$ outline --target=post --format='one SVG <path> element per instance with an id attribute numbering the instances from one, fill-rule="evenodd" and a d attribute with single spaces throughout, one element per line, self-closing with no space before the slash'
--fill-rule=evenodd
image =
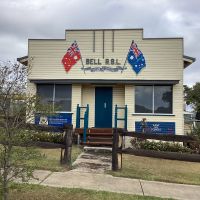
<path id="1" fill-rule="evenodd" d="M 63 163 L 61 164 L 65 164 L 69 165 L 71 164 L 71 160 L 72 144 L 72 137 L 73 125 L 69 124 L 64 124 L 64 144 L 65 146 L 63 158 L 61 162 Z"/>
<path id="2" fill-rule="evenodd" d="M 117 128 L 117 111 L 118 113 L 117 109 L 117 105 L 115 105 L 115 128 Z"/>
<path id="3" fill-rule="evenodd" d="M 116 128 L 114 129 L 113 130 L 113 137 L 112 152 L 112 169 L 113 171 L 117 171 L 118 169 L 118 148 L 119 138 L 119 134 Z"/>
<path id="4" fill-rule="evenodd" d="M 127 119 L 128 109 L 126 104 L 125 106 L 125 112 L 124 110 L 125 118 L 124 125 L 124 129 L 127 130 Z"/>
<path id="5" fill-rule="evenodd" d="M 80 128 L 80 108 L 79 104 L 77 104 L 76 117 L 76 128 Z"/>

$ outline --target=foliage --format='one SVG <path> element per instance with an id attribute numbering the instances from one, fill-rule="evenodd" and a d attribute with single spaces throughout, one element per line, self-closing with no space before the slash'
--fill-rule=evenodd
<path id="1" fill-rule="evenodd" d="M 190 134 L 193 136 L 200 142 L 200 126 L 199 122 L 196 122 L 196 126 L 193 126 L 193 129 L 192 129 Z"/>
<path id="2" fill-rule="evenodd" d="M 187 105 L 192 105 L 194 109 L 196 112 L 200 112 L 200 82 L 197 82 L 195 85 L 190 88 L 191 87 L 185 86 L 184 85 L 185 100 Z"/>
<path id="3" fill-rule="evenodd" d="M 0 124 L 0 169 L 0 182 L 3 194 L 3 198 L 4 200 L 8 199 L 9 188 L 9 184 L 13 179 L 22 178 L 22 180 L 26 180 L 32 177 L 32 173 L 35 165 L 30 166 L 26 165 L 26 161 L 40 156 L 38 152 L 27 146 L 32 141 L 28 134 L 24 137 L 20 137 L 25 133 L 24 125 L 28 120 L 32 120 L 35 111 L 37 106 L 37 98 L 30 94 L 26 93 L 27 81 L 27 77 L 29 73 L 29 67 L 24 66 L 19 63 L 5 62 L 0 62 L 0 117 L 1 115 Z M 19 146 L 23 144 L 24 148 L 17 148 L 16 145 Z"/>
<path id="4" fill-rule="evenodd" d="M 43 132 L 34 132 L 30 134 L 29 132 L 32 141 L 48 142 L 57 143 L 58 143 L 62 144 L 63 142 L 63 133 L 59 133 Z"/>
<path id="5" fill-rule="evenodd" d="M 177 152 L 186 153 L 192 153 L 193 151 L 189 148 L 185 147 L 182 145 L 178 143 L 167 142 L 163 142 L 159 141 L 159 142 L 144 140 L 137 140 L 133 139 L 131 142 L 134 148 L 139 149 L 143 149 L 159 151 Z"/>
<path id="6" fill-rule="evenodd" d="M 200 126 L 199 122 L 196 122 L 196 123 L 195 127 L 193 124 L 193 127 L 189 133 L 187 134 L 193 136 L 195 139 L 196 137 L 196 142 L 194 143 L 190 143 L 188 144 L 190 148 L 194 150 L 195 151 L 200 154 Z"/>

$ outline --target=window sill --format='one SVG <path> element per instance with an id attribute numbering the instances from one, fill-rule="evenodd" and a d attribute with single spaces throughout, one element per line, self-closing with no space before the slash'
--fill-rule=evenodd
<path id="1" fill-rule="evenodd" d="M 57 111 L 53 113 L 59 113 L 57 114 L 61 113 L 65 113 L 74 114 L 74 112 L 66 111 Z M 37 112 L 37 114 L 42 114 L 42 112 Z M 48 115 L 48 114 L 47 113 L 47 115 Z"/>
<path id="2" fill-rule="evenodd" d="M 175 116 L 175 114 L 166 114 L 162 113 L 164 114 L 160 113 L 132 113 L 133 116 Z"/>
<path id="3" fill-rule="evenodd" d="M 67 111 L 57 111 L 54 113 L 64 113 L 75 114 L 73 112 Z"/>

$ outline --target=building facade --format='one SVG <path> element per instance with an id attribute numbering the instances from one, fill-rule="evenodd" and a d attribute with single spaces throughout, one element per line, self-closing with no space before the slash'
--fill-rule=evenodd
<path id="1" fill-rule="evenodd" d="M 28 57 L 18 58 L 20 62 L 26 64 L 31 68 L 31 72 L 28 78 L 28 93 L 39 95 L 44 103 L 52 104 L 56 113 L 60 113 L 59 119 L 47 119 L 48 123 L 58 123 L 67 122 L 72 123 L 75 128 L 77 124 L 77 105 L 84 107 L 89 106 L 88 127 L 104 128 L 115 127 L 116 107 L 123 107 L 127 106 L 127 129 L 130 131 L 141 131 L 141 119 L 146 118 L 149 132 L 169 134 L 184 134 L 183 104 L 183 70 L 196 60 L 192 57 L 184 56 L 183 43 L 183 38 L 143 38 L 143 29 L 96 29 L 94 30 L 65 30 L 65 39 L 28 39 Z M 125 115 L 124 108 L 118 111 L 118 118 L 123 119 Z M 124 127 L 124 120 L 118 120 L 117 127 Z M 35 119 L 35 123 L 39 123 L 40 119 Z M 82 120 L 79 127 L 83 126 Z"/>

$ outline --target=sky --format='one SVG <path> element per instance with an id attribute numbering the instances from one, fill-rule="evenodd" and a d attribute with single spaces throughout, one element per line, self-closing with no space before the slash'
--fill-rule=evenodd
<path id="1" fill-rule="evenodd" d="M 200 4 L 200 0 L 0 0 L 0 60 L 6 61 L 9 60 L 14 61 L 17 57 L 21 57 L 27 55 L 28 42 L 28 38 L 38 38 L 49 39 L 53 38 L 64 39 L 64 29 L 99 28 L 144 28 L 144 37 L 184 37 L 184 54 L 196 58 L 196 62 L 187 68 L 184 73 L 184 84 L 191 86 L 197 82 L 200 82 L 200 63 L 199 59 L 200 43 L 198 40 L 200 35 L 200 14 L 199 10 Z"/>

